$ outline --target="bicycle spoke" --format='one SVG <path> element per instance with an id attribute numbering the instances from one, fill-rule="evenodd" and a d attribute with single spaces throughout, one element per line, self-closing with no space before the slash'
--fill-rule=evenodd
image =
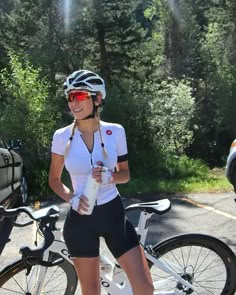
<path id="1" fill-rule="evenodd" d="M 195 268 L 195 273 L 199 271 L 197 270 L 200 269 L 200 268 L 207 259 L 211 253 L 210 250 L 209 250 L 207 254 L 206 253 L 205 257 L 202 258 L 202 262 L 201 263 L 197 268 L 196 270 Z M 212 264 L 213 263 L 216 258 L 217 260 L 217 257 L 215 257 L 215 259 L 209 263 Z"/>
<path id="2" fill-rule="evenodd" d="M 211 287 L 207 287 L 203 286 L 200 284 L 198 283 L 200 282 L 196 282 L 194 283 L 198 284 L 199 287 L 203 290 L 207 291 L 208 293 L 206 294 L 210 294 L 215 295 L 216 294 L 215 291 L 218 290 L 216 291 L 221 291 L 222 289 L 221 288 Z"/>
<path id="3" fill-rule="evenodd" d="M 58 269 L 57 267 L 51 274 L 49 278 L 48 276 L 46 283 L 45 281 L 44 286 L 46 286 L 53 280 L 55 279 L 53 278 L 56 273 Z M 56 276 L 57 280 L 59 278 L 64 274 L 62 273 L 58 276 Z M 48 272 L 48 269 L 47 270 Z"/>
<path id="4" fill-rule="evenodd" d="M 164 251 L 157 249 L 156 248 L 157 257 L 161 257 L 169 267 L 175 271 L 175 264 L 177 270 L 181 269 L 184 271 L 178 274 L 186 281 L 193 285 L 194 290 L 188 293 L 194 295 L 221 295 L 227 281 L 227 272 L 226 265 L 227 263 L 229 268 L 232 265 L 235 274 L 235 266 L 231 263 L 232 259 L 228 259 L 229 256 L 223 254 L 222 258 L 219 248 L 224 252 L 226 248 L 221 248 L 217 241 L 215 241 L 212 247 L 212 239 L 202 235 L 196 235 L 196 239 L 192 242 L 187 240 L 178 240 L 178 237 L 172 240 L 170 244 L 166 243 L 163 247 Z M 154 285 L 156 291 L 164 292 L 168 290 L 171 291 L 178 290 L 183 291 L 187 288 L 182 283 L 177 281 L 174 277 L 154 265 L 151 268 L 151 272 Z M 232 295 L 231 290 L 223 294 Z M 198 237 L 202 238 L 204 241 L 202 244 Z M 211 247 L 207 247 L 209 243 Z M 234 277 L 232 274 L 230 278 Z"/>
<path id="5" fill-rule="evenodd" d="M 71 263 L 67 262 L 66 260 L 56 266 L 53 266 L 46 268 L 40 265 L 34 265 L 31 269 L 29 274 L 27 276 L 25 266 L 27 265 L 21 260 L 14 264 L 6 273 L 1 276 L 0 281 L 0 295 L 8 295 L 13 294 L 17 295 L 21 294 L 24 295 L 28 294 L 37 295 L 49 295 L 53 294 L 60 295 L 73 295 L 76 289 L 78 280 L 74 269 Z M 50 257 L 51 257 L 51 261 L 58 259 L 58 255 L 52 253 Z"/>
<path id="6" fill-rule="evenodd" d="M 206 271 L 212 270 L 216 268 L 218 269 L 218 265 L 210 267 L 208 267 L 214 263 L 214 259 L 211 263 L 210 261 L 209 264 L 202 270 L 195 273 L 195 274 L 198 273 L 198 276 L 194 278 L 197 279 L 198 278 Z M 222 272 L 221 275 L 224 273 L 226 272 Z"/>
<path id="7" fill-rule="evenodd" d="M 22 289 L 22 292 L 26 291 L 24 290 L 23 290 L 22 286 L 19 284 L 17 280 L 13 277 L 13 279 L 16 284 L 19 288 L 21 291 Z M 19 294 L 21 294 L 20 292 Z M 21 293 L 23 294 L 25 293 Z"/>
<path id="8" fill-rule="evenodd" d="M 25 294 L 25 292 L 23 293 L 18 291 L 12 290 L 8 288 L 1 287 L 1 290 L 4 291 L 9 291 L 14 293 L 15 294 L 23 294 L 21 295 Z"/>

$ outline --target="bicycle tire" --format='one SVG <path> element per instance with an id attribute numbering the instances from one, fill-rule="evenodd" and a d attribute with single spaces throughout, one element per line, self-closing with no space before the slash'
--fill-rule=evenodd
<path id="1" fill-rule="evenodd" d="M 228 246 L 220 240 L 208 235 L 200 234 L 185 234 L 172 237 L 152 247 L 153 253 L 156 258 L 160 257 L 163 259 L 168 260 L 168 265 L 171 261 L 183 268 L 182 278 L 186 279 L 194 286 L 195 290 L 186 290 L 185 294 L 200 295 L 234 295 L 236 288 L 236 259 L 234 254 Z M 183 290 L 184 286 L 168 274 L 155 266 L 152 262 L 148 261 L 152 277 L 155 291 L 166 291 Z M 160 281 L 164 284 L 161 286 Z"/>
<path id="2" fill-rule="evenodd" d="M 42 291 L 36 295 L 44 294 L 69 295 L 73 295 L 76 290 L 78 281 L 76 273 L 73 265 L 64 259 L 60 264 L 53 266 L 47 268 L 47 272 L 43 284 Z M 31 277 L 26 275 L 27 268 L 26 266 L 26 262 L 20 259 L 5 267 L 0 273 L 0 295 L 19 294 L 23 294 L 27 295 L 34 294 L 35 283 L 30 288 L 29 278 Z M 27 258 L 28 263 L 33 266 L 30 271 L 30 272 L 34 269 L 37 278 L 37 271 L 40 270 L 35 268 L 41 266 L 37 263 L 35 258 Z M 54 261 L 61 257 L 59 254 L 50 252 L 49 261 Z"/>

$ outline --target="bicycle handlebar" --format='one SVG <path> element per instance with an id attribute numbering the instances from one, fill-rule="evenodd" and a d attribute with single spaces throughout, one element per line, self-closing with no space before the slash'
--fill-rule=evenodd
<path id="1" fill-rule="evenodd" d="M 58 207 L 56 206 L 52 206 L 41 209 L 34 211 L 29 207 L 23 206 L 25 207 L 20 207 L 13 209 L 7 209 L 2 206 L 0 206 L 0 219 L 1 221 L 4 217 L 8 218 L 12 218 L 17 217 L 20 213 L 24 213 L 28 215 L 32 220 L 39 221 L 39 220 L 47 217 L 52 216 L 58 215 L 60 211 Z"/>
<path id="2" fill-rule="evenodd" d="M 24 223 L 18 223 L 14 221 L 13 224 L 15 227 L 25 227 L 33 224 L 35 222 L 31 220 L 31 221 Z"/>
<path id="3" fill-rule="evenodd" d="M 9 218 L 13 218 L 17 216 L 21 213 L 25 213 L 32 219 L 34 219 L 30 212 L 30 209 L 27 207 L 20 207 L 13 209 L 6 209 L 5 207 L 1 206 L 0 207 L 0 219 L 1 221 L 4 217 Z"/>
<path id="4" fill-rule="evenodd" d="M 19 215 L 20 213 L 24 213 L 28 215 L 31 219 L 39 223 L 39 228 L 44 236 L 44 240 L 43 245 L 34 249 L 27 247 L 23 247 L 19 250 L 21 254 L 26 257 L 40 257 L 45 250 L 52 244 L 54 240 L 54 236 L 52 232 L 55 227 L 55 223 L 58 219 L 59 215 L 58 214 L 60 211 L 57 206 L 52 206 L 37 210 L 33 211 L 30 207 L 20 207 L 13 209 L 7 209 L 0 205 L 0 219 L 3 219 L 4 217 L 13 219 Z M 19 225 L 22 226 L 26 226 L 32 223 L 32 221 Z"/>

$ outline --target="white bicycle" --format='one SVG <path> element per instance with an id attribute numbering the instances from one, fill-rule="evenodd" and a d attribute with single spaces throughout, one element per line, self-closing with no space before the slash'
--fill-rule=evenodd
<path id="1" fill-rule="evenodd" d="M 236 289 L 236 268 L 235 255 L 227 245 L 218 239 L 207 235 L 199 234 L 187 234 L 174 236 L 156 245 L 145 246 L 149 221 L 153 214 L 163 214 L 170 210 L 171 205 L 168 199 L 158 201 L 134 204 L 127 207 L 127 211 L 139 209 L 141 212 L 136 230 L 144 249 L 150 268 L 156 295 L 183 295 L 187 294 L 212 295 L 222 294 L 227 295 L 233 295 Z M 16 261 L 5 267 L 0 273 L 0 295 L 16 294 L 35 295 L 43 294 L 72 295 L 76 292 L 78 281 L 72 261 L 62 237 L 62 231 L 57 229 L 56 225 L 59 215 L 59 209 L 55 206 L 45 208 L 34 211 L 28 207 L 23 207 L 7 210 L 0 206 L 0 216 L 7 218 L 14 218 L 23 212 L 36 222 L 39 232 L 43 238 L 43 244 L 39 247 L 32 249 L 25 247 L 21 248 L 22 259 Z M 101 254 L 101 285 L 108 295 L 132 295 L 131 287 L 125 274 L 117 263 L 113 263 L 105 256 Z"/>

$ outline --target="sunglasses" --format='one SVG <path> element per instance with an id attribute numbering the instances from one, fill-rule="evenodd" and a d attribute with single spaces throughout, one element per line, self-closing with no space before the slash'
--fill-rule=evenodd
<path id="1" fill-rule="evenodd" d="M 87 100 L 91 98 L 91 95 L 96 95 L 96 93 L 89 92 L 85 91 L 76 91 L 78 92 L 73 92 L 68 94 L 67 97 L 67 101 L 69 102 L 73 102 L 74 100 L 81 101 Z"/>

